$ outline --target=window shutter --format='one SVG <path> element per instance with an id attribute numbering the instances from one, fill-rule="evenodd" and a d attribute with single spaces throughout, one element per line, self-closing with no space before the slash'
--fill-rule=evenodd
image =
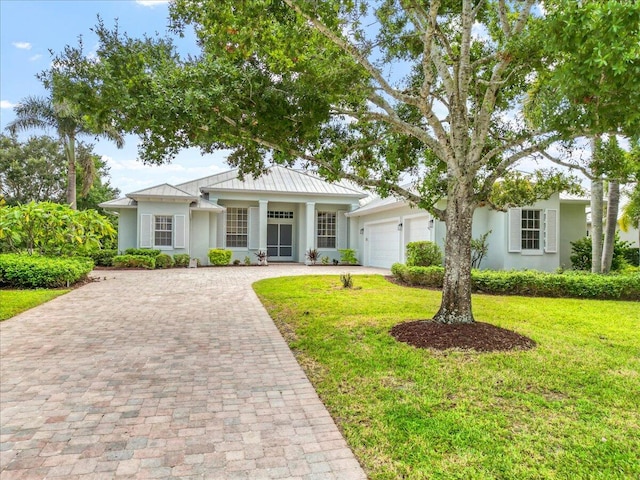
<path id="1" fill-rule="evenodd" d="M 140 214 L 140 237 L 139 242 L 140 248 L 153 248 L 153 241 L 152 236 L 153 232 L 152 223 L 153 219 L 151 214 Z"/>
<path id="2" fill-rule="evenodd" d="M 347 238 L 347 222 L 346 211 L 337 211 L 336 218 L 336 245 L 337 249 L 346 249 L 348 245 Z"/>
<path id="3" fill-rule="evenodd" d="M 522 248 L 522 243 L 521 239 L 522 231 L 522 214 L 520 208 L 510 208 L 508 215 L 509 228 L 508 245 L 508 252 L 521 252 Z"/>
<path id="4" fill-rule="evenodd" d="M 186 248 L 186 219 L 185 215 L 174 215 L 174 248 Z"/>
<path id="5" fill-rule="evenodd" d="M 260 224 L 259 211 L 259 207 L 249 207 L 248 212 L 248 236 L 249 234 L 248 247 L 250 249 L 259 249 L 259 233 Z"/>
<path id="6" fill-rule="evenodd" d="M 558 243 L 557 239 L 558 235 L 558 217 L 556 209 L 547 209 L 545 213 L 545 252 L 550 253 L 557 253 Z"/>

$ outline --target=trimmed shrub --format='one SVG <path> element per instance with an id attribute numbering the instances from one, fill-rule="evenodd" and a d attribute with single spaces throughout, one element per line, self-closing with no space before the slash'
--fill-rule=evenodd
<path id="1" fill-rule="evenodd" d="M 355 255 L 355 250 L 351 249 L 339 249 L 338 251 L 340 254 L 340 262 L 343 264 L 353 265 L 357 265 L 358 261 Z"/>
<path id="2" fill-rule="evenodd" d="M 160 250 L 148 249 L 144 249 L 130 248 L 125 250 L 125 255 L 146 256 L 156 257 L 162 253 L 162 251 Z"/>
<path id="3" fill-rule="evenodd" d="M 217 249 L 210 249 L 208 253 L 208 257 L 211 264 L 215 266 L 224 266 L 229 264 L 231 260 L 232 254 L 231 250 Z"/>
<path id="4" fill-rule="evenodd" d="M 173 257 L 175 267 L 188 267 L 190 262 L 190 255 L 188 254 L 175 254 Z"/>
<path id="5" fill-rule="evenodd" d="M 17 254 L 2 254 L 0 258 L 0 285 L 12 288 L 53 288 L 69 286 L 84 278 L 93 269 L 93 260 L 83 257 L 44 257 L 35 255 Z"/>
<path id="6" fill-rule="evenodd" d="M 442 266 L 442 252 L 438 245 L 433 242 L 427 241 L 408 242 L 406 249 L 407 249 L 407 267 L 418 266 L 425 267 L 434 266 Z"/>
<path id="7" fill-rule="evenodd" d="M 135 268 L 154 269 L 156 265 L 156 260 L 155 256 L 145 255 L 120 255 L 113 258 L 113 266 L 117 268 Z"/>
<path id="8" fill-rule="evenodd" d="M 444 268 L 440 266 L 420 267 L 412 266 L 410 267 L 400 263 L 396 263 L 392 265 L 391 270 L 392 274 L 398 279 L 407 284 L 412 285 L 434 288 L 441 288 L 443 284 L 444 272 Z"/>
<path id="9" fill-rule="evenodd" d="M 162 253 L 161 254 L 155 257 L 155 268 L 160 269 L 164 269 L 173 267 L 174 263 L 173 259 L 170 255 Z"/>
<path id="10" fill-rule="evenodd" d="M 550 297 L 586 298 L 599 299 L 640 300 L 640 274 L 634 273 L 619 275 L 603 275 L 578 272 L 565 272 L 561 274 L 556 274 L 534 271 L 512 271 L 506 272 L 483 270 L 472 270 L 472 289 L 476 292 L 505 295 L 520 295 Z M 437 288 L 441 288 L 444 275 L 444 267 L 409 267 L 397 263 L 392 266 L 392 274 L 401 281 L 410 285 Z"/>
<path id="11" fill-rule="evenodd" d="M 94 262 L 96 266 L 104 266 L 108 267 L 113 265 L 113 259 L 117 254 L 117 250 L 109 249 L 101 250 L 91 253 L 90 257 Z"/>

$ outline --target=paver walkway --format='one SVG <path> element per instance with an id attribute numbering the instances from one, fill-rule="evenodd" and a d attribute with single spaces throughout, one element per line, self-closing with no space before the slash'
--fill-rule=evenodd
<path id="1" fill-rule="evenodd" d="M 51 478 L 79 479 L 144 478 L 264 479 L 281 478 L 363 480 L 365 475 L 318 396 L 249 285 L 257 279 L 274 276 L 344 272 L 345 268 L 272 265 L 266 268 L 180 269 L 161 271 L 96 271 L 101 279 L 0 324 L 0 474 L 1 480 Z M 384 272 L 376 269 L 355 268 L 354 273 Z"/>

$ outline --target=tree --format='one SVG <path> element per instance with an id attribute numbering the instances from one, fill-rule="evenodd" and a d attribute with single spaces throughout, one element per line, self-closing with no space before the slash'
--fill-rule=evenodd
<path id="1" fill-rule="evenodd" d="M 56 203 L 64 203 L 67 188 L 66 171 L 67 162 L 63 147 L 59 141 L 47 136 L 34 136 L 22 143 L 14 136 L 0 135 L 0 193 L 9 205 L 25 204 L 32 201 L 39 202 L 48 201 Z M 98 209 L 98 204 L 118 196 L 120 191 L 111 186 L 108 179 L 109 173 L 106 163 L 93 152 L 93 145 L 79 142 L 76 148 L 79 174 L 76 180 L 76 187 L 81 193 L 77 201 L 79 210 Z M 86 175 L 84 169 L 86 164 L 91 164 L 91 171 Z M 93 182 L 87 186 L 88 181 Z"/>
<path id="2" fill-rule="evenodd" d="M 98 128 L 93 123 L 93 128 L 88 128 L 87 123 L 75 104 L 65 98 L 61 98 L 56 101 L 53 96 L 48 98 L 38 97 L 29 97 L 21 101 L 14 109 L 17 118 L 7 125 L 7 129 L 13 136 L 19 131 L 34 129 L 55 129 L 63 146 L 67 165 L 67 185 L 66 200 L 72 209 L 76 209 L 76 171 L 80 164 L 85 175 L 81 183 L 87 188 L 82 191 L 86 194 L 92 184 L 95 171 L 93 164 L 93 157 L 89 155 L 76 155 L 77 146 L 76 145 L 77 137 L 81 135 L 95 135 L 114 141 L 119 148 L 123 145 L 123 136 L 111 126 L 105 124 Z"/>
<path id="3" fill-rule="evenodd" d="M 64 201 L 66 188 L 65 173 L 66 160 L 58 141 L 48 136 L 32 137 L 22 144 L 16 137 L 0 134 L 0 193 L 5 199 L 8 205 L 24 204 L 33 201 L 50 201 L 58 203 Z"/>
<path id="4" fill-rule="evenodd" d="M 548 156 L 551 160 L 580 170 L 591 180 L 592 254 L 592 272 L 609 271 L 611 263 L 615 225 L 611 220 L 617 215 L 617 195 L 619 182 L 626 176 L 620 163 L 625 156 L 620 154 L 605 159 L 603 153 L 619 147 L 611 145 L 612 139 L 603 147 L 602 135 L 607 134 L 619 134 L 629 137 L 636 135 L 640 127 L 640 110 L 628 106 L 640 103 L 640 45 L 637 40 L 640 33 L 640 4 L 624 0 L 607 0 L 576 2 L 572 0 L 545 2 L 546 12 L 544 25 L 547 32 L 544 48 L 545 65 L 553 67 L 540 70 L 530 96 L 528 111 L 529 117 L 536 125 L 572 136 L 578 131 L 582 131 L 591 138 L 592 159 L 585 164 L 578 160 L 570 163 Z M 603 182 L 609 179 L 608 225 L 603 247 Z"/>
<path id="5" fill-rule="evenodd" d="M 551 146 L 562 135 L 524 122 L 521 116 L 527 90 L 541 64 L 541 16 L 533 13 L 535 1 L 416 1 L 402 0 L 313 2 L 288 0 L 177 0 L 171 4 L 172 28 L 179 33 L 193 25 L 202 51 L 198 57 L 180 58 L 170 40 L 147 38 L 137 40 L 105 27 L 101 21 L 97 26 L 99 62 L 82 61 L 82 50 L 67 48 L 53 63 L 76 72 L 76 91 L 95 118 L 141 136 L 140 157 L 148 163 L 168 162 L 182 147 L 199 147 L 205 152 L 226 147 L 234 151 L 227 160 L 244 174 L 262 174 L 267 163 L 292 164 L 297 161 L 329 180 L 345 178 L 381 194 L 398 196 L 427 211 L 446 223 L 445 274 L 441 307 L 433 319 L 445 323 L 474 322 L 471 305 L 471 229 L 474 210 L 482 205 L 506 208 L 492 197 L 496 183 L 517 185 L 523 180 L 512 173 L 518 162 Z M 527 202 L 550 195 L 552 187 L 563 183 L 557 173 L 540 174 Z M 522 204 L 522 199 L 511 199 L 508 205 Z"/>

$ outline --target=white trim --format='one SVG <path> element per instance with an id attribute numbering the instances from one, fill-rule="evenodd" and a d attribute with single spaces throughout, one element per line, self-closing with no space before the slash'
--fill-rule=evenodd
<path id="1" fill-rule="evenodd" d="M 186 216 L 181 214 L 174 216 L 174 226 L 173 224 L 174 234 L 173 247 L 182 249 L 186 248 Z"/>
<path id="2" fill-rule="evenodd" d="M 154 219 L 152 214 L 146 213 L 140 215 L 139 246 L 139 248 L 153 248 L 153 230 L 154 232 L 153 223 Z"/>
<path id="3" fill-rule="evenodd" d="M 513 253 L 518 253 L 522 252 L 521 241 L 522 243 L 522 217 L 521 208 L 512 208 L 508 209 L 507 222 L 508 242 L 507 247 L 508 252 Z"/>
<path id="4" fill-rule="evenodd" d="M 546 209 L 544 212 L 544 251 L 547 253 L 558 253 L 558 238 L 559 224 L 558 226 L 559 217 L 557 209 Z"/>

